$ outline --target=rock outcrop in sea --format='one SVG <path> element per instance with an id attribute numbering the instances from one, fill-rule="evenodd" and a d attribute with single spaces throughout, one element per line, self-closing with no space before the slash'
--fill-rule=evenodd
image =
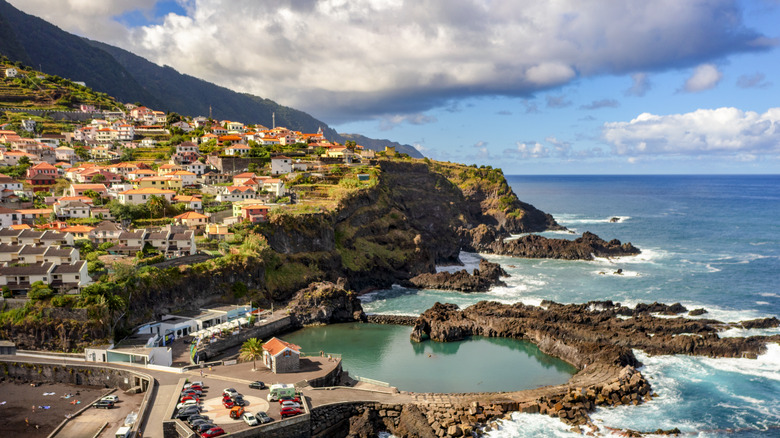
<path id="1" fill-rule="evenodd" d="M 630 243 L 623 243 L 616 239 L 605 241 L 595 234 L 588 232 L 584 232 L 581 237 L 573 240 L 563 239 L 554 239 L 534 234 L 526 235 L 516 239 L 506 240 L 495 230 L 488 227 L 479 227 L 461 233 L 466 241 L 466 248 L 472 251 L 525 258 L 549 258 L 571 260 L 592 260 L 596 257 L 614 257 L 638 255 L 641 251 Z"/>
<path id="2" fill-rule="evenodd" d="M 415 276 L 409 280 L 409 285 L 416 288 L 450 290 L 465 292 L 485 292 L 494 286 L 503 286 L 507 285 L 500 278 L 509 276 L 499 264 L 490 262 L 484 259 L 480 261 L 479 267 L 470 274 L 464 269 L 453 273 L 444 271 L 435 273 L 426 273 Z"/>

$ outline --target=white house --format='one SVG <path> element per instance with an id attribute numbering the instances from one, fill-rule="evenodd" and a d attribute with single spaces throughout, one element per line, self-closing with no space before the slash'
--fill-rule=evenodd
<path id="1" fill-rule="evenodd" d="M 137 205 L 146 203 L 153 196 L 164 197 L 169 203 L 176 194 L 174 190 L 159 189 L 151 188 L 146 188 L 142 189 L 134 189 L 118 193 L 118 201 L 122 204 L 126 205 L 128 204 Z"/>
<path id="2" fill-rule="evenodd" d="M 9 68 L 5 70 L 5 77 L 8 78 L 13 78 L 17 77 L 18 73 L 17 69 L 15 68 Z"/>
<path id="3" fill-rule="evenodd" d="M 288 157 L 284 156 L 277 156 L 271 158 L 271 175 L 277 175 L 286 174 L 292 172 L 292 159 Z"/>

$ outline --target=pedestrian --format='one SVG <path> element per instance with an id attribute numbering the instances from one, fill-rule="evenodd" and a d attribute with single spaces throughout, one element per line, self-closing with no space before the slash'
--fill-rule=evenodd
<path id="1" fill-rule="evenodd" d="M 32 405 L 32 412 L 35 413 L 35 405 Z"/>
<path id="2" fill-rule="evenodd" d="M 25 420 L 26 426 L 29 426 L 29 418 L 27 417 L 25 417 Z"/>
<path id="3" fill-rule="evenodd" d="M 203 377 L 203 369 L 201 369 L 200 372 L 200 376 Z"/>

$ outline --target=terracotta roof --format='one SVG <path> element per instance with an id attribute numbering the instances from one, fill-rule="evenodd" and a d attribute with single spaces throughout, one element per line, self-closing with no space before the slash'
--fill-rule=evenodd
<path id="1" fill-rule="evenodd" d="M 301 347 L 281 340 L 275 337 L 263 344 L 263 349 L 273 356 L 275 356 L 280 353 L 284 350 L 288 348 L 296 352 L 296 353 L 300 353 Z"/>
<path id="2" fill-rule="evenodd" d="M 208 219 L 208 216 L 193 211 L 189 211 L 182 214 L 175 216 L 174 219 Z"/>
<path id="3" fill-rule="evenodd" d="M 160 194 L 173 194 L 177 193 L 173 190 L 160 189 L 152 188 L 145 188 L 141 189 L 133 189 L 122 192 L 119 194 L 153 194 L 151 195 Z"/>

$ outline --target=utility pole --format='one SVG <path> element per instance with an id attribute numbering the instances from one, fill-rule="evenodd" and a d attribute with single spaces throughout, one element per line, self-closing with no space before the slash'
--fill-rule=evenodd
<path id="1" fill-rule="evenodd" d="M 275 112 L 272 112 L 272 129 L 275 129 L 276 125 L 275 127 Z"/>

